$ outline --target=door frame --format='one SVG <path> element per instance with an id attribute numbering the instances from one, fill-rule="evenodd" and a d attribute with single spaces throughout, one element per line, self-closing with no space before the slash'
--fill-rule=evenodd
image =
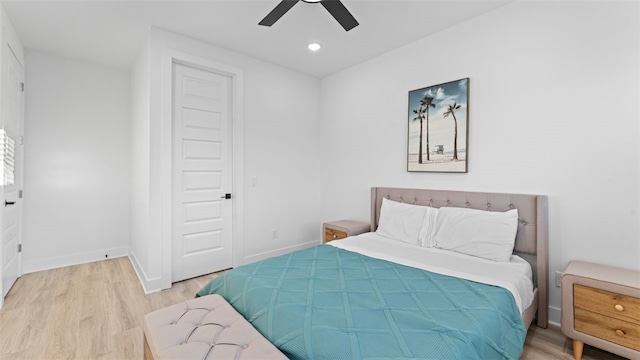
<path id="1" fill-rule="evenodd" d="M 233 192 L 231 201 L 233 206 L 232 219 L 232 266 L 235 267 L 241 264 L 243 243 L 243 158 L 244 121 L 243 112 L 243 73 L 241 69 L 189 54 L 170 49 L 162 49 L 161 88 L 162 107 L 161 114 L 161 142 L 160 147 L 162 168 L 161 173 L 161 191 L 162 195 L 161 204 L 161 264 L 162 274 L 161 285 L 162 289 L 170 288 L 172 279 L 172 252 L 173 246 L 172 235 L 173 231 L 172 218 L 173 199 L 172 194 L 173 118 L 173 64 L 177 63 L 230 77 L 231 90 L 232 142 L 232 182 Z"/>

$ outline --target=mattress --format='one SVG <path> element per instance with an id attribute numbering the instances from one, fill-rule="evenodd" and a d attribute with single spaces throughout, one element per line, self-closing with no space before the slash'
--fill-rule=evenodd
<path id="1" fill-rule="evenodd" d="M 291 359 L 371 359 L 412 358 L 435 359 L 518 359 L 522 352 L 526 331 L 515 299 L 510 291 L 502 287 L 439 273 L 371 256 L 383 248 L 384 239 L 376 239 L 373 233 L 369 239 L 365 236 L 336 241 L 336 246 L 322 245 L 236 268 L 213 280 L 199 291 L 197 297 L 215 293 L 221 295 L 261 333 Z M 379 245 L 370 244 L 369 255 L 346 249 L 366 240 L 371 240 Z"/>

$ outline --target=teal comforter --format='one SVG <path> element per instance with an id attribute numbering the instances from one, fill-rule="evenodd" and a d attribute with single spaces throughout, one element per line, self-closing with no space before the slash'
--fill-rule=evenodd
<path id="1" fill-rule="evenodd" d="M 512 295 L 506 289 L 442 275 L 373 258 L 327 245 L 322 245 L 236 268 L 213 280 L 198 292 L 197 297 L 215 293 L 221 295 L 261 333 L 291 359 L 381 359 L 404 358 L 439 359 L 518 359 L 522 352 L 526 330 Z"/>

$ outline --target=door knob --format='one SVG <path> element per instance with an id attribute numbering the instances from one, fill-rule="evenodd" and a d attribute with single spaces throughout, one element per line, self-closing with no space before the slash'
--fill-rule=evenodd
<path id="1" fill-rule="evenodd" d="M 222 199 L 231 199 L 231 194 L 229 193 L 224 194 L 226 195 L 219 197 Z"/>

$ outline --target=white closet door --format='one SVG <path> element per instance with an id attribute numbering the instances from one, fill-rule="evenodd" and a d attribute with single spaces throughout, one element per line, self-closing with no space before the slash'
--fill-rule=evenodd
<path id="1" fill-rule="evenodd" d="M 21 141 L 23 125 L 23 104 L 24 100 L 23 83 L 23 67 L 9 45 L 5 43 L 3 65 L 2 118 L 4 130 L 13 143 L 13 173 L 11 181 L 4 186 L 4 203 L 0 205 L 3 209 L 2 220 L 2 297 L 6 295 L 21 274 L 20 253 L 18 249 L 21 243 L 22 213 L 21 209 L 22 203 L 20 195 L 22 180 L 23 154 Z"/>
<path id="2" fill-rule="evenodd" d="M 196 68 L 174 63 L 173 108 L 173 252 L 172 278 L 174 282 L 232 267 L 232 199 L 227 199 L 226 194 L 232 194 L 231 125 L 231 81 L 229 77 Z"/>

